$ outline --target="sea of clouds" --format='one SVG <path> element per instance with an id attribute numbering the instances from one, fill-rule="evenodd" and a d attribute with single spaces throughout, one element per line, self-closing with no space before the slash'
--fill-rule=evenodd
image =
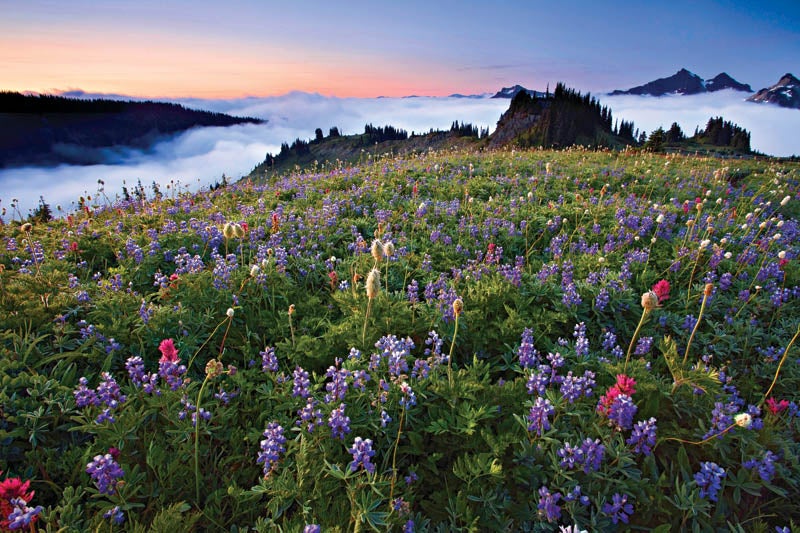
<path id="1" fill-rule="evenodd" d="M 104 193 L 112 199 L 121 194 L 123 183 L 130 189 L 139 181 L 149 190 L 154 180 L 163 188 L 171 182 L 183 189 L 196 190 L 220 181 L 223 174 L 234 180 L 248 173 L 270 153 L 277 154 L 283 142 L 313 138 L 315 129 L 320 127 L 326 135 L 331 127 L 337 127 L 342 134 L 361 133 L 368 122 L 376 126 L 388 125 L 419 133 L 434 129 L 447 129 L 456 120 L 492 130 L 510 102 L 506 99 L 433 97 L 387 98 L 339 98 L 296 92 L 281 96 L 224 100 L 183 99 L 174 101 L 193 108 L 267 119 L 267 124 L 197 128 L 163 141 L 146 151 L 123 149 L 108 150 L 108 164 L 84 166 L 64 165 L 49 168 L 31 167 L 0 170 L 0 208 L 6 208 L 5 222 L 11 219 L 11 202 L 16 198 L 19 211 L 25 216 L 37 206 L 41 195 L 57 214 L 75 210 L 79 196 L 98 197 L 98 180 L 104 181 Z M 800 153 L 800 110 L 784 109 L 773 105 L 745 103 L 743 93 L 725 91 L 693 96 L 648 97 L 632 96 L 601 96 L 601 103 L 610 107 L 615 118 L 634 121 L 636 127 L 648 132 L 660 126 L 667 128 L 676 121 L 689 136 L 697 126 L 703 127 L 710 117 L 722 116 L 752 132 L 752 149 L 771 155 L 786 156 Z M 86 98 L 99 96 L 82 93 Z"/>

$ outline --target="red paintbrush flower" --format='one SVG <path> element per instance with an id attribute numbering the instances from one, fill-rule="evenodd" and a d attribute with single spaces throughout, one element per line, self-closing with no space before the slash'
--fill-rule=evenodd
<path id="1" fill-rule="evenodd" d="M 669 298 L 670 286 L 668 281 L 662 279 L 653 286 L 651 290 L 658 296 L 659 304 L 665 300 Z"/>
<path id="2" fill-rule="evenodd" d="M 159 348 L 162 356 L 158 362 L 178 362 L 179 358 L 178 356 L 177 349 L 175 348 L 173 339 L 169 338 L 170 339 L 165 339 L 160 343 Z"/>

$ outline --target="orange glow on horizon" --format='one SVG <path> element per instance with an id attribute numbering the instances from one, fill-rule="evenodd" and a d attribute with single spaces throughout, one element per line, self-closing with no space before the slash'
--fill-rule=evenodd
<path id="1" fill-rule="evenodd" d="M 360 57 L 341 57 L 318 50 L 288 50 L 277 47 L 245 48 L 229 42 L 205 42 L 201 45 L 173 36 L 139 34 L 126 36 L 96 35 L 89 41 L 79 32 L 61 34 L 45 41 L 43 31 L 36 35 L 0 35 L 0 71 L 4 73 L 1 90 L 28 91 L 51 93 L 78 89 L 91 93 L 107 93 L 149 98 L 227 98 L 279 96 L 292 91 L 300 91 L 344 98 L 355 97 L 445 96 L 457 92 L 465 93 L 478 84 L 455 73 L 443 75 L 440 66 L 405 60 L 389 62 L 365 53 Z"/>

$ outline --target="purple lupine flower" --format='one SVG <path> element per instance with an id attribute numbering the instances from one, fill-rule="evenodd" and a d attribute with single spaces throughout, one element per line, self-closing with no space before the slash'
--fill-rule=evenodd
<path id="1" fill-rule="evenodd" d="M 415 304 L 419 302 L 419 288 L 418 283 L 416 279 L 412 279 L 411 283 L 407 286 L 407 298 L 410 304 Z"/>
<path id="2" fill-rule="evenodd" d="M 633 451 L 647 456 L 651 454 L 652 448 L 656 443 L 656 433 L 657 427 L 655 418 L 651 417 L 649 420 L 637 422 L 634 426 L 631 435 L 625 443 L 633 446 Z"/>
<path id="3" fill-rule="evenodd" d="M 633 402 L 630 396 L 626 394 L 618 394 L 613 400 L 608 411 L 608 418 L 610 423 L 618 430 L 625 430 L 630 428 L 633 424 L 633 420 L 638 408 Z"/>
<path id="4" fill-rule="evenodd" d="M 750 429 L 757 430 L 763 429 L 763 420 L 761 417 L 761 410 L 758 406 L 750 404 L 745 412 L 751 416 L 751 422 Z"/>
<path id="5" fill-rule="evenodd" d="M 586 506 L 590 505 L 590 501 L 587 495 L 582 495 L 582 493 L 580 485 L 576 485 L 571 491 L 564 496 L 564 500 L 568 502 L 574 501 L 578 501 L 581 505 Z"/>
<path id="6" fill-rule="evenodd" d="M 635 347 L 634 354 L 637 355 L 645 355 L 650 352 L 653 342 L 653 337 L 649 337 L 643 336 L 638 339 L 636 349 Z"/>
<path id="7" fill-rule="evenodd" d="M 542 486 L 538 491 L 540 497 L 538 505 L 539 514 L 543 516 L 549 522 L 557 521 L 561 516 L 561 509 L 558 503 L 562 496 L 559 492 L 552 494 L 546 486 Z"/>
<path id="8" fill-rule="evenodd" d="M 712 412 L 711 426 L 707 433 L 702 437 L 705 439 L 713 435 L 718 435 L 717 439 L 723 437 L 725 431 L 733 424 L 733 419 L 732 414 L 736 412 L 738 408 L 734 405 L 726 404 L 719 402 L 715 402 L 715 406 Z"/>
<path id="9" fill-rule="evenodd" d="M 430 363 L 424 359 L 416 359 L 412 370 L 411 375 L 412 379 L 424 379 L 428 377 L 431 369 Z"/>
<path id="10" fill-rule="evenodd" d="M 214 393 L 214 398 L 220 401 L 225 405 L 227 405 L 230 403 L 231 399 L 235 398 L 239 393 L 236 391 L 226 392 L 222 386 L 219 386 L 218 392 Z"/>
<path id="11" fill-rule="evenodd" d="M 430 331 L 425 341 L 425 345 L 427 346 L 424 351 L 424 354 L 428 359 L 432 367 L 434 367 L 446 362 L 446 356 L 442 356 L 442 348 L 444 341 L 438 334 L 436 331 Z"/>
<path id="12" fill-rule="evenodd" d="M 113 523 L 118 525 L 124 523 L 125 519 L 125 515 L 119 506 L 115 506 L 103 514 L 103 518 L 110 519 Z"/>
<path id="13" fill-rule="evenodd" d="M 304 526 L 303 533 L 321 533 L 321 529 L 320 525 L 316 524 L 309 524 Z"/>
<path id="14" fill-rule="evenodd" d="M 543 432 L 550 429 L 549 416 L 555 413 L 555 409 L 549 400 L 541 397 L 537 397 L 527 417 L 529 423 L 528 428 L 528 432 L 536 432 L 540 437 Z"/>
<path id="15" fill-rule="evenodd" d="M 125 365 L 126 370 L 128 371 L 129 377 L 135 386 L 141 386 L 142 384 L 147 378 L 142 357 L 137 356 L 127 358 Z"/>
<path id="16" fill-rule="evenodd" d="M 540 365 L 540 372 L 535 372 L 527 379 L 526 387 L 529 395 L 535 393 L 540 396 L 544 396 L 546 388 L 550 381 L 550 367 L 546 365 Z"/>
<path id="17" fill-rule="evenodd" d="M 293 372 L 293 385 L 292 396 L 297 397 L 308 398 L 310 395 L 309 388 L 310 384 L 308 372 L 298 365 Z"/>
<path id="18" fill-rule="evenodd" d="M 93 460 L 87 464 L 86 471 L 91 477 L 100 492 L 105 494 L 112 495 L 116 492 L 117 481 L 124 476 L 124 471 L 116 461 L 110 452 L 103 455 L 96 455 Z"/>
<path id="19" fill-rule="evenodd" d="M 372 448 L 373 443 L 371 439 L 363 439 L 360 437 L 356 437 L 353 446 L 347 450 L 353 456 L 353 460 L 349 466 L 351 471 L 355 471 L 360 467 L 367 471 L 369 473 L 375 473 L 375 465 L 371 462 L 371 458 L 374 456 L 375 452 Z"/>
<path id="20" fill-rule="evenodd" d="M 612 503 L 606 502 L 603 506 L 603 512 L 607 515 L 611 517 L 612 521 L 615 525 L 620 521 L 627 524 L 629 520 L 629 516 L 634 512 L 632 504 L 628 503 L 628 495 L 616 493 L 612 497 Z"/>
<path id="21" fill-rule="evenodd" d="M 148 324 L 154 312 L 152 306 L 153 305 L 147 305 L 146 301 L 143 298 L 139 310 L 139 315 L 143 322 L 146 326 Z"/>
<path id="22" fill-rule="evenodd" d="M 352 385 L 354 389 L 357 389 L 363 392 L 366 390 L 366 383 L 372 380 L 371 376 L 367 370 L 356 370 L 352 372 L 353 381 Z"/>
<path id="23" fill-rule="evenodd" d="M 262 372 L 276 372 L 279 370 L 279 366 L 278 359 L 276 355 L 274 347 L 266 347 L 264 350 L 259 352 L 259 355 L 261 355 L 262 361 Z"/>
<path id="24" fill-rule="evenodd" d="M 701 470 L 694 475 L 694 479 L 700 489 L 700 498 L 707 498 L 712 501 L 717 501 L 718 493 L 721 488 L 722 481 L 726 475 L 725 470 L 713 462 L 703 462 L 701 465 Z"/>
<path id="25" fill-rule="evenodd" d="M 96 392 L 88 387 L 88 379 L 82 376 L 79 380 L 79 386 L 73 393 L 78 408 L 82 408 L 91 405 L 99 406 L 101 402 L 97 396 Z"/>
<path id="26" fill-rule="evenodd" d="M 21 496 L 9 499 L 8 502 L 12 508 L 11 512 L 6 518 L 9 530 L 21 530 L 36 527 L 30 525 L 35 521 L 37 517 L 43 510 L 42 506 L 28 507 L 26 502 Z"/>
<path id="27" fill-rule="evenodd" d="M 280 458 L 280 454 L 285 452 L 285 445 L 286 439 L 284 436 L 284 428 L 274 421 L 268 424 L 263 434 L 265 438 L 260 443 L 260 451 L 257 458 L 256 463 L 264 463 L 263 470 L 264 478 L 268 478 L 273 471 L 277 468 L 277 463 Z"/>
<path id="28" fill-rule="evenodd" d="M 313 432 L 315 428 L 319 427 L 323 425 L 323 415 L 320 409 L 318 407 L 318 401 L 310 396 L 308 396 L 306 405 L 297 412 L 299 419 L 295 422 L 298 426 L 306 424 L 306 428 L 309 433 Z"/>
<path id="29" fill-rule="evenodd" d="M 184 381 L 182 377 L 186 372 L 186 366 L 170 360 L 160 360 L 158 374 L 167 384 L 173 391 L 177 390 L 184 385 Z"/>
<path id="30" fill-rule="evenodd" d="M 333 437 L 342 440 L 344 440 L 346 434 L 350 432 L 350 418 L 346 416 L 344 410 L 346 405 L 342 402 L 338 408 L 333 409 L 329 417 L 328 424 L 331 428 Z"/>
<path id="31" fill-rule="evenodd" d="M 327 393 L 324 398 L 325 403 L 329 404 L 337 401 L 341 401 L 345 398 L 349 385 L 347 381 L 351 374 L 348 369 L 341 369 L 337 368 L 341 361 L 338 357 L 336 361 L 337 366 L 330 366 L 325 375 L 332 380 L 326 384 L 326 389 Z"/>
<path id="32" fill-rule="evenodd" d="M 593 442 L 590 438 L 586 438 L 580 446 L 574 447 L 567 441 L 562 448 L 557 451 L 557 455 L 561 458 L 559 465 L 563 468 L 571 470 L 578 468 L 582 468 L 586 474 L 599 469 L 604 458 L 605 448 L 597 438 Z"/>
<path id="33" fill-rule="evenodd" d="M 404 524 L 403 529 L 403 533 L 414 533 L 415 529 L 415 524 L 413 520 L 414 519 L 410 519 Z"/>
<path id="34" fill-rule="evenodd" d="M 187 415 L 191 413 L 191 419 L 193 428 L 197 426 L 197 410 L 195 405 L 189 400 L 188 396 L 184 394 L 181 399 L 180 402 L 183 407 L 178 414 L 178 420 L 184 420 Z M 200 411 L 200 417 L 205 420 L 210 420 L 212 414 L 201 406 Z"/>
<path id="35" fill-rule="evenodd" d="M 605 447 L 599 439 L 592 440 L 587 437 L 581 445 L 580 449 L 584 458 L 583 465 L 583 469 L 586 474 L 599 470 L 605 455 Z"/>
<path id="36" fill-rule="evenodd" d="M 380 414 L 381 422 L 381 427 L 385 429 L 386 425 L 392 421 L 392 419 L 385 410 L 382 410 Z"/>
<path id="37" fill-rule="evenodd" d="M 572 403 L 582 396 L 590 397 L 593 391 L 592 389 L 596 383 L 594 379 L 595 375 L 594 372 L 587 370 L 582 377 L 573 376 L 571 371 L 564 377 L 561 386 L 560 391 L 563 397 Z"/>
<path id="38" fill-rule="evenodd" d="M 775 460 L 779 457 L 770 450 L 765 450 L 762 460 L 752 459 L 744 462 L 742 466 L 747 469 L 756 469 L 761 479 L 769 484 L 776 473 Z"/>
<path id="39" fill-rule="evenodd" d="M 573 335 L 576 339 L 575 350 L 577 356 L 581 357 L 589 355 L 589 342 L 586 336 L 586 326 L 584 322 L 575 325 Z"/>
<path id="40" fill-rule="evenodd" d="M 595 298 L 595 302 L 594 303 L 597 310 L 601 311 L 605 309 L 608 305 L 610 301 L 610 298 L 608 290 L 606 287 L 602 287 Z"/>
<path id="41" fill-rule="evenodd" d="M 520 364 L 522 368 L 533 368 L 538 362 L 539 353 L 534 346 L 533 339 L 533 330 L 530 328 L 525 328 L 522 333 L 521 342 L 517 352 Z"/>
<path id="42" fill-rule="evenodd" d="M 112 410 L 117 408 L 120 405 L 125 402 L 126 396 L 122 394 L 117 382 L 109 372 L 104 372 L 100 375 L 102 379 L 96 390 L 98 399 Z"/>
<path id="43" fill-rule="evenodd" d="M 416 398 L 415 394 L 409 384 L 405 381 L 400 384 L 400 389 L 402 396 L 399 401 L 399 405 L 404 408 L 408 408 L 412 406 L 416 405 Z"/>
<path id="44" fill-rule="evenodd" d="M 387 361 L 389 371 L 392 376 L 397 376 L 408 372 L 408 364 L 407 359 L 415 346 L 411 338 L 399 339 L 394 335 L 389 335 L 380 338 L 374 345 L 380 350 L 380 358 L 388 360 Z"/>
<path id="45" fill-rule="evenodd" d="M 554 353 L 548 353 L 546 357 L 549 362 L 552 369 L 553 375 L 555 375 L 555 371 L 564 365 L 565 361 L 564 357 L 558 352 Z"/>

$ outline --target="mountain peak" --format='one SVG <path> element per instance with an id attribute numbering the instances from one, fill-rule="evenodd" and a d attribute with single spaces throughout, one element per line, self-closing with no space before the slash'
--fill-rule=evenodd
<path id="1" fill-rule="evenodd" d="M 770 103 L 789 108 L 800 109 L 800 81 L 790 73 L 785 73 L 776 84 L 770 87 L 761 89 L 746 100 L 759 103 Z"/>
<path id="2" fill-rule="evenodd" d="M 688 95 L 715 91 L 725 89 L 733 89 L 743 91 L 752 92 L 750 86 L 736 81 L 724 72 L 709 80 L 704 80 L 699 76 L 685 68 L 681 68 L 676 74 L 666 78 L 661 78 L 627 90 L 615 90 L 610 95 L 641 95 L 662 96 L 668 94 L 679 94 Z"/>
<path id="3" fill-rule="evenodd" d="M 490 97 L 496 99 L 501 98 L 505 98 L 512 99 L 520 92 L 525 91 L 529 95 L 535 97 L 541 98 L 546 96 L 546 93 L 539 92 L 531 89 L 528 89 L 516 83 L 513 87 L 504 87 L 499 91 Z"/>

